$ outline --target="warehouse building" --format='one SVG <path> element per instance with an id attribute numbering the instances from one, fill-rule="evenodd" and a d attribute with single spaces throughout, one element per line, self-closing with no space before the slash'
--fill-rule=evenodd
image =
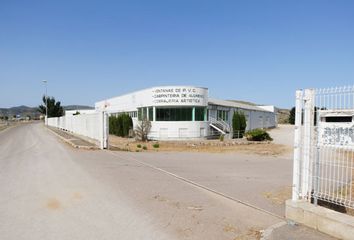
<path id="1" fill-rule="evenodd" d="M 151 130 L 149 134 L 149 138 L 158 140 L 177 139 L 197 139 L 216 136 L 223 134 L 229 136 L 233 132 L 231 123 L 234 111 L 241 111 L 246 115 L 247 126 L 246 130 L 258 128 L 272 128 L 277 126 L 277 118 L 274 106 L 255 106 L 232 101 L 221 100 L 209 98 L 208 89 L 203 87 L 183 86 L 164 86 L 162 87 L 155 87 L 134 92 L 124 95 L 104 100 L 96 103 L 95 106 L 96 111 L 104 111 L 112 115 L 118 115 L 124 113 L 128 114 L 132 117 L 134 127 L 136 127 L 142 119 L 148 119 L 151 123 Z"/>

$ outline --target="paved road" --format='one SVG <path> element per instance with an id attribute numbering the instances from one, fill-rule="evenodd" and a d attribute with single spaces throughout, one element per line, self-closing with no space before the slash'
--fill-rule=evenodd
<path id="1" fill-rule="evenodd" d="M 233 194 L 238 187 L 251 199 L 261 192 L 254 186 L 265 180 L 254 178 L 257 172 L 252 172 L 253 167 L 258 165 L 255 160 L 249 161 L 249 167 L 247 171 L 247 158 L 243 160 L 244 155 L 232 162 L 227 155 L 224 159 L 220 156 L 213 158 L 203 155 L 163 154 L 150 155 L 146 154 L 103 151 L 91 151 L 74 149 L 62 142 L 40 124 L 28 124 L 4 130 L 0 134 L 0 239 L 11 240 L 54 239 L 67 240 L 114 239 L 219 239 L 259 239 L 259 231 L 280 222 L 279 218 L 220 196 L 185 182 L 144 164 L 151 163 L 222 191 Z M 305 231 L 306 236 L 315 236 L 319 239 L 328 239 L 321 235 Z M 213 167 L 211 159 L 220 159 L 220 168 Z M 254 190 L 250 195 L 240 185 L 247 185 Z M 249 181 L 239 172 L 246 171 L 252 177 Z M 291 236 L 288 229 L 284 229 L 281 236 Z M 223 186 L 235 186 L 228 192 Z M 223 173 L 221 165 L 227 168 L 231 169 Z M 241 166 L 235 177 L 235 166 Z M 215 174 L 221 178 L 220 182 L 214 178 Z M 257 199 L 254 203 L 262 207 L 269 205 L 258 204 Z M 266 160 L 265 165 L 275 164 Z M 265 169 L 263 174 L 269 174 L 269 170 Z M 265 184 L 273 184 L 273 179 Z M 163 166 L 163 160 L 168 164 Z M 237 185 L 238 180 L 242 183 Z"/>
<path id="2" fill-rule="evenodd" d="M 219 239 L 251 239 L 256 238 L 258 230 L 279 222 L 279 219 L 245 206 L 220 197 L 128 159 L 123 155 L 115 155 L 107 151 L 89 151 L 73 149 L 61 142 L 40 124 L 28 124 L 5 130 L 0 134 L 0 239 L 62 239 Z"/>

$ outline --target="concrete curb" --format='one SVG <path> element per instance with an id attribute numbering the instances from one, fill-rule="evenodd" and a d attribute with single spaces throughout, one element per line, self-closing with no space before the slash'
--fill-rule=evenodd
<path id="1" fill-rule="evenodd" d="M 286 217 L 289 219 L 324 233 L 337 238 L 347 240 L 352 240 L 354 235 L 354 217 L 352 216 L 337 212 L 320 206 L 316 206 L 304 200 L 295 201 L 287 200 L 286 203 Z"/>
<path id="2" fill-rule="evenodd" d="M 77 145 L 70 141 L 71 140 L 76 139 L 78 138 L 67 139 L 61 136 L 53 130 L 47 127 L 44 127 L 47 129 L 63 141 L 68 144 L 75 148 L 87 150 L 98 150 L 98 147 L 94 146 L 87 146 Z"/>
<path id="3" fill-rule="evenodd" d="M 270 237 L 274 230 L 276 230 L 276 229 L 281 227 L 287 224 L 285 221 L 283 221 L 278 223 L 277 223 L 271 226 L 266 229 L 261 231 L 261 236 L 260 240 L 269 240 Z"/>

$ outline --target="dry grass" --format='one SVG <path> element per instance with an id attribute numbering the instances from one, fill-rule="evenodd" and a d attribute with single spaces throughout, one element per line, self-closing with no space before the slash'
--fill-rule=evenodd
<path id="1" fill-rule="evenodd" d="M 271 201 L 272 203 L 276 205 L 280 205 L 285 204 L 285 201 L 291 198 L 291 186 L 287 186 L 279 189 L 275 191 L 269 192 L 265 192 L 263 193 L 264 197 Z"/>
<path id="2" fill-rule="evenodd" d="M 216 153 L 235 152 L 239 152 L 249 154 L 253 154 L 275 156 L 286 154 L 291 152 L 293 150 L 291 148 L 284 145 L 269 143 L 271 142 L 249 142 L 246 140 L 226 140 L 222 142 L 218 140 L 211 140 L 189 141 L 159 141 L 159 148 L 154 148 L 153 145 L 158 142 L 154 141 L 144 142 L 135 141 L 134 139 L 129 139 L 117 137 L 111 135 L 109 140 L 113 150 L 118 150 L 136 152 L 136 151 L 161 152 L 197 152 Z M 148 150 L 142 150 L 145 145 Z M 142 147 L 138 147 L 139 144 Z"/>

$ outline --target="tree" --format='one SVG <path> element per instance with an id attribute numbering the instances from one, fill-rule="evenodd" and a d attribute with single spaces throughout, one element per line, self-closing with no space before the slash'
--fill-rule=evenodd
<path id="1" fill-rule="evenodd" d="M 147 141 L 148 139 L 148 135 L 150 131 L 151 127 L 151 122 L 144 118 L 139 122 L 135 131 L 135 135 L 137 139 L 143 141 Z"/>
<path id="2" fill-rule="evenodd" d="M 244 134 L 246 127 L 246 118 L 243 112 L 235 111 L 233 115 L 232 121 L 233 133 L 233 137 L 238 138 L 242 138 Z"/>
<path id="3" fill-rule="evenodd" d="M 133 122 L 131 117 L 127 114 L 123 114 L 121 115 L 122 127 L 123 125 L 122 130 L 122 132 L 124 137 L 128 137 L 129 136 L 129 132 L 133 127 Z"/>
<path id="4" fill-rule="evenodd" d="M 127 137 L 129 136 L 129 132 L 133 127 L 133 122 L 131 117 L 127 114 L 121 114 L 118 116 L 111 116 L 109 119 L 109 130 L 110 134 L 114 134 L 114 135 L 123 137 Z"/>
<path id="5" fill-rule="evenodd" d="M 48 118 L 51 117 L 59 117 L 63 116 L 64 112 L 63 108 L 60 101 L 56 101 L 54 97 L 47 97 L 47 101 L 46 100 L 46 96 L 43 96 L 42 100 L 43 102 L 43 104 L 38 107 L 38 111 L 43 114 L 45 115 L 46 113 L 46 102 L 47 102 L 48 114 L 47 113 Z"/>
<path id="6" fill-rule="evenodd" d="M 295 114 L 296 110 L 294 106 L 290 111 L 289 119 L 288 120 L 290 124 L 294 125 L 295 123 Z"/>

